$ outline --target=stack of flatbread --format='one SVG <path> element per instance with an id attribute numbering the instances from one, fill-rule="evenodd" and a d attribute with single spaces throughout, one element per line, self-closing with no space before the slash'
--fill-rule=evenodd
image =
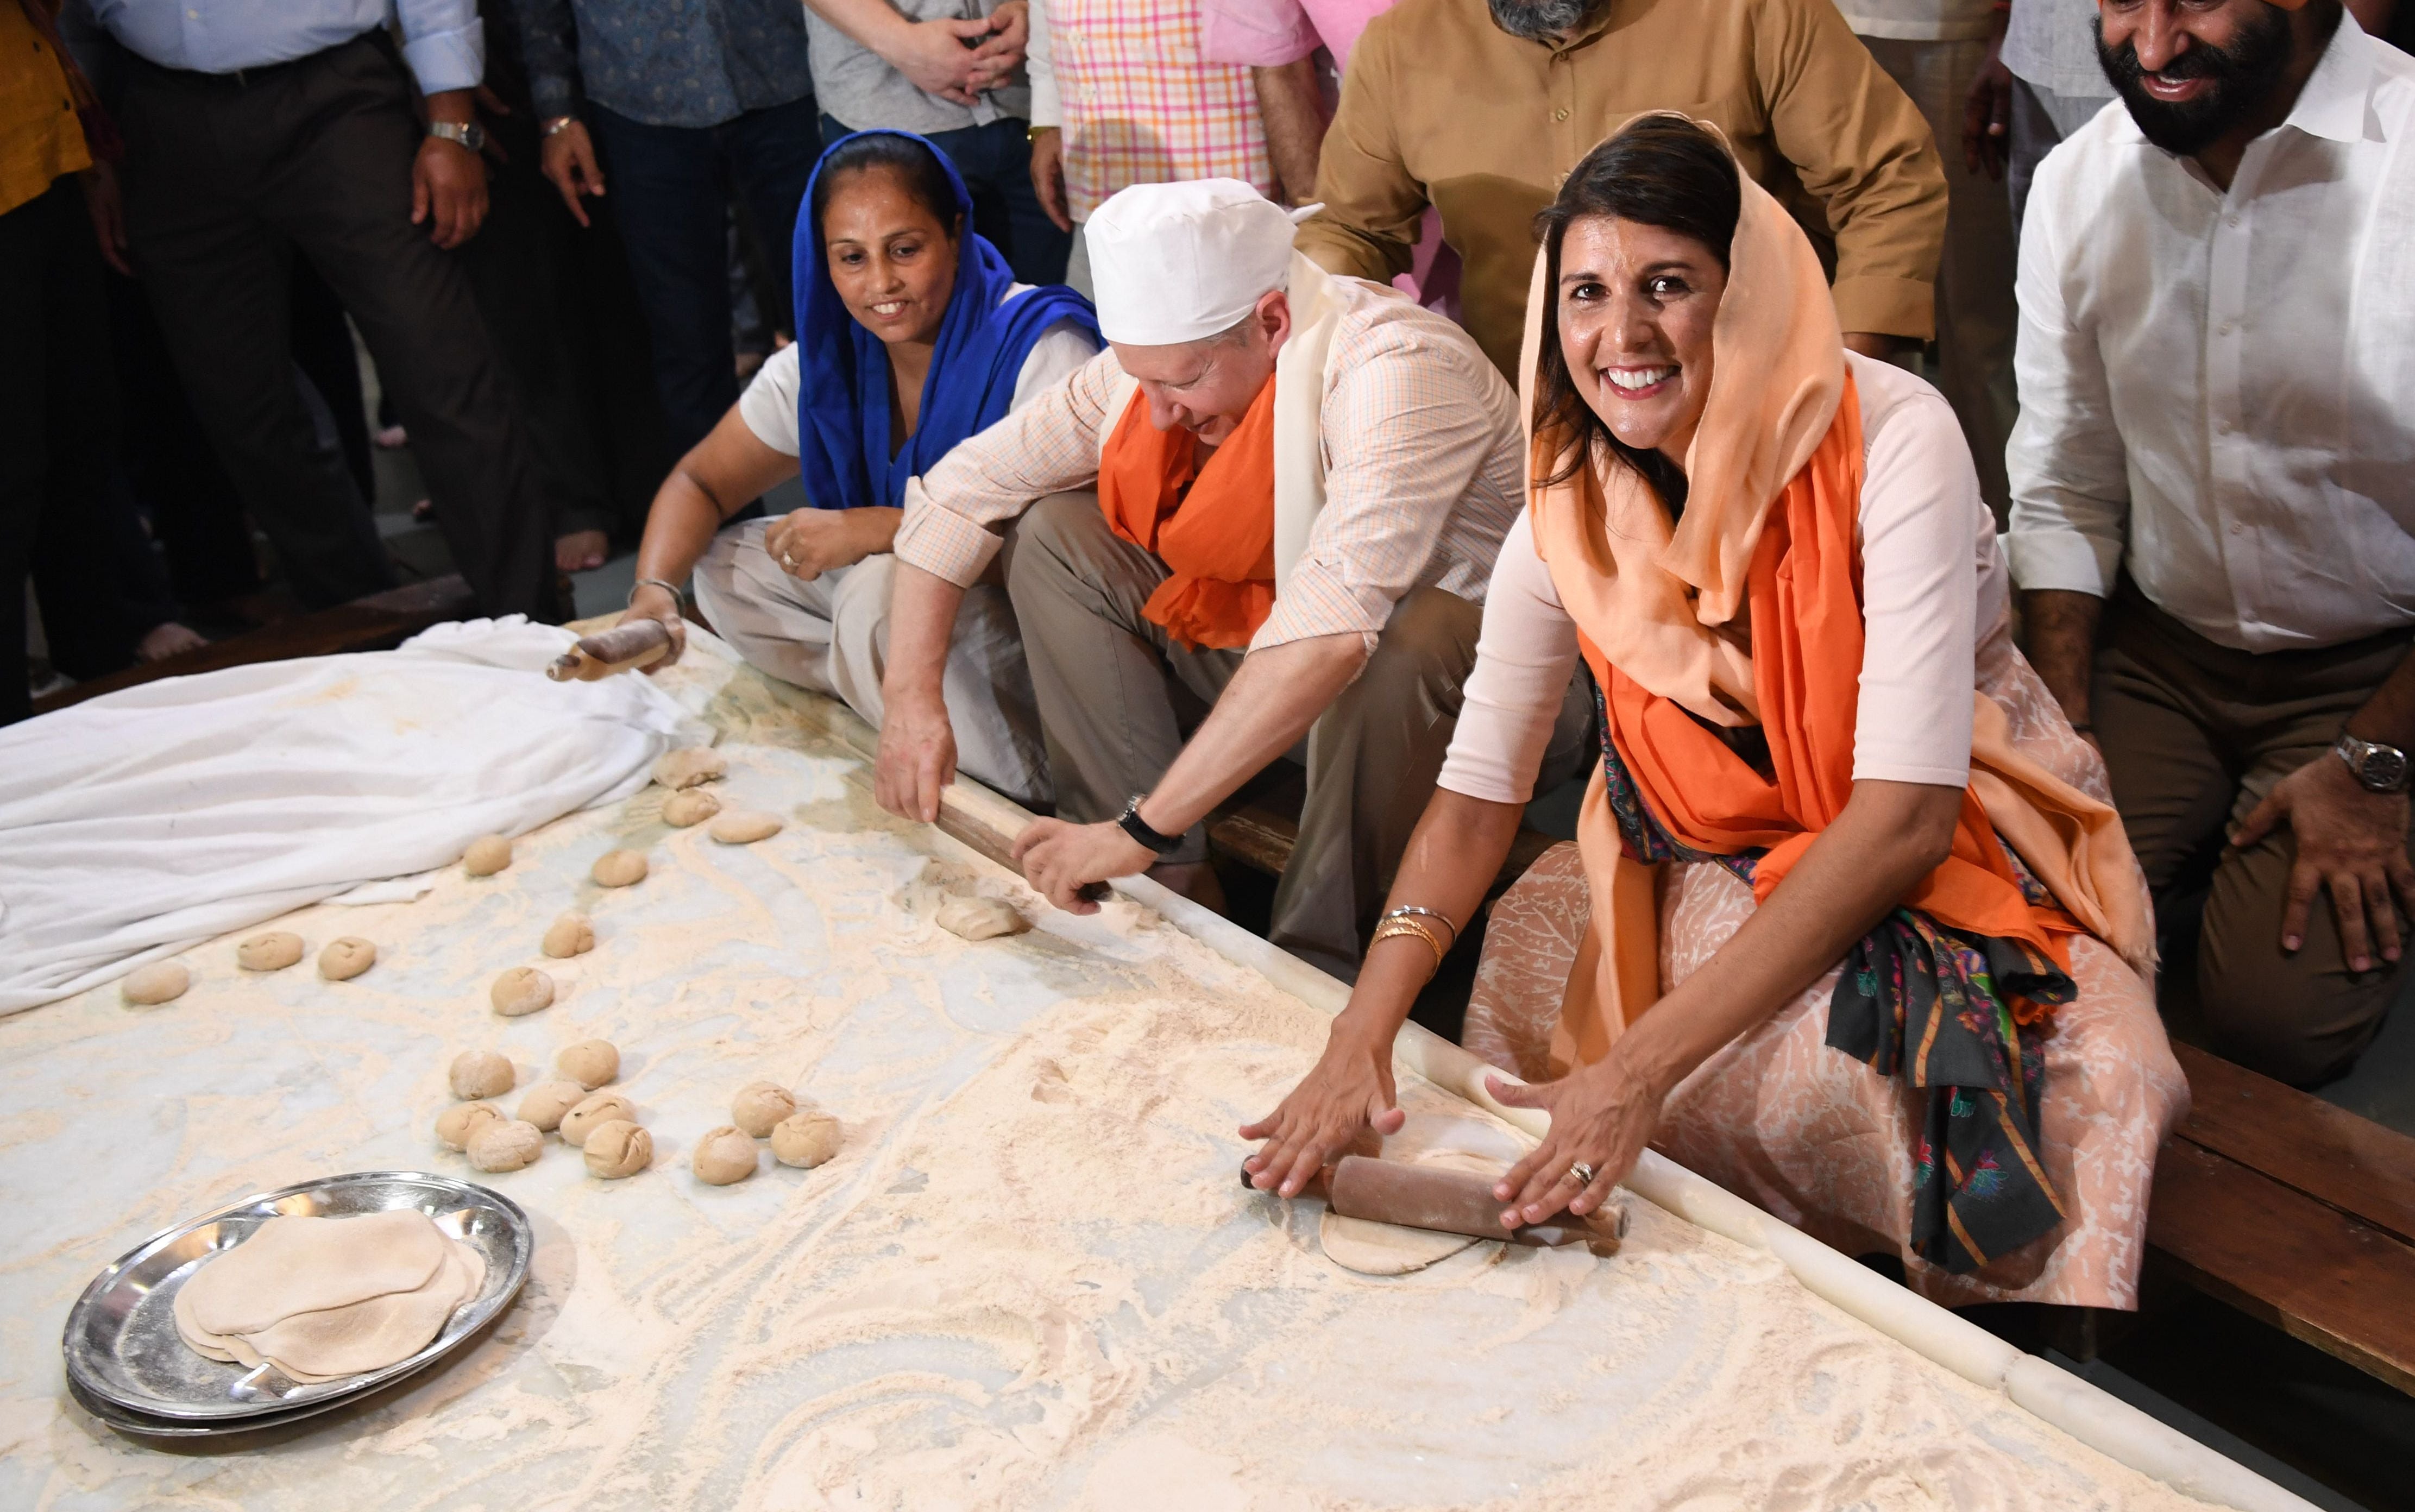
<path id="1" fill-rule="evenodd" d="M 297 1383 L 326 1382 L 382 1369 L 410 1357 L 437 1336 L 458 1305 L 479 1295 L 487 1268 L 479 1251 L 441 1231 L 424 1211 L 400 1209 L 350 1218 L 278 1216 L 260 1225 L 246 1241 L 202 1265 L 174 1297 L 173 1317 L 185 1343 L 207 1357 L 254 1368 L 268 1363 Z"/>

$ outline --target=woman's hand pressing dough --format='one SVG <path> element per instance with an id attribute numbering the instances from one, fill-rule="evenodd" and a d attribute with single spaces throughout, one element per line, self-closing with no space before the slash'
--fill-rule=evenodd
<path id="1" fill-rule="evenodd" d="M 284 969 L 297 963 L 305 952 L 305 943 L 298 934 L 278 931 L 263 933 L 245 939 L 237 947 L 237 964 L 244 971 L 267 972 Z"/>
<path id="2" fill-rule="evenodd" d="M 712 817 L 721 811 L 720 800 L 711 792 L 698 788 L 675 791 L 664 800 L 661 810 L 664 822 L 674 827 L 687 828 Z"/>
<path id="3" fill-rule="evenodd" d="M 564 1077 L 591 1091 L 616 1079 L 620 1070 L 620 1055 L 616 1047 L 607 1040 L 592 1039 L 565 1047 L 556 1057 L 556 1070 Z"/>
<path id="4" fill-rule="evenodd" d="M 347 981 L 361 975 L 375 963 L 378 949 L 371 941 L 355 936 L 343 936 L 333 941 L 321 951 L 318 966 L 322 978 L 331 981 Z"/>
<path id="5" fill-rule="evenodd" d="M 591 1130 L 581 1150 L 590 1174 L 604 1178 L 622 1178 L 645 1170 L 652 1162 L 653 1147 L 650 1132 L 629 1120 L 610 1120 Z"/>
<path id="6" fill-rule="evenodd" d="M 461 1100 L 475 1100 L 499 1096 L 511 1090 L 517 1077 L 512 1062 L 495 1051 L 463 1051 L 451 1064 L 447 1077 L 454 1095 Z"/>
<path id="7" fill-rule="evenodd" d="M 696 1176 L 711 1185 L 729 1185 L 755 1175 L 760 1161 L 755 1141 L 734 1126 L 722 1126 L 707 1132 L 698 1143 L 691 1164 Z"/>
<path id="8" fill-rule="evenodd" d="M 466 875 L 475 877 L 491 876 L 507 868 L 513 861 L 513 847 L 510 839 L 498 835 L 490 835 L 474 840 L 467 848 L 462 862 Z"/>
<path id="9" fill-rule="evenodd" d="M 550 958 L 562 959 L 583 954 L 594 948 L 595 936 L 592 922 L 587 916 L 574 911 L 562 914 L 549 925 L 542 939 L 543 953 Z"/>
<path id="10" fill-rule="evenodd" d="M 558 1131 L 566 1144 L 583 1145 L 589 1133 L 602 1125 L 615 1120 L 637 1121 L 637 1110 L 625 1098 L 614 1093 L 594 1093 L 581 1100 L 562 1117 Z"/>
<path id="11" fill-rule="evenodd" d="M 595 861 L 591 870 L 591 877 L 599 885 L 609 888 L 626 887 L 642 880 L 648 874 L 648 862 L 643 853 L 626 849 L 615 849 L 606 853 Z"/>
<path id="12" fill-rule="evenodd" d="M 521 1016 L 549 1007 L 555 999 L 555 983 L 550 976 L 537 968 L 523 966 L 509 969 L 497 978 L 490 990 L 490 1000 L 496 1013 L 508 1017 Z"/>
<path id="13" fill-rule="evenodd" d="M 760 1138 L 770 1135 L 774 1126 L 796 1111 L 795 1098 L 786 1089 L 767 1081 L 758 1081 L 742 1087 L 734 1097 L 730 1111 L 733 1124 L 750 1137 Z"/>
<path id="14" fill-rule="evenodd" d="M 543 1145 L 543 1133 L 530 1123 L 514 1119 L 484 1122 L 472 1132 L 466 1150 L 471 1165 L 483 1172 L 507 1172 L 521 1169 L 537 1160 Z"/>
<path id="15" fill-rule="evenodd" d="M 137 968 L 123 980 L 122 994 L 125 1003 L 137 1006 L 154 1006 L 166 1003 L 182 996 L 189 987 L 191 979 L 188 967 L 173 962 L 161 962 Z"/>

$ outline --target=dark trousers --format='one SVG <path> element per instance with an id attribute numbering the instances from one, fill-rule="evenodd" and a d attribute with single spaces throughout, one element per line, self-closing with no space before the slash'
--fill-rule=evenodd
<path id="1" fill-rule="evenodd" d="M 2287 887 L 2295 860 L 2295 832 L 2285 823 L 2243 851 L 2222 843 L 2281 778 L 2324 754 L 2352 714 L 2408 653 L 2404 632 L 2321 650 L 2256 653 L 2215 645 L 2156 607 L 2125 576 L 2108 606 L 2095 663 L 2092 706 L 2116 802 L 2168 931 L 2202 901 L 2194 955 L 2198 1008 L 2212 1049 L 2243 1065 L 2292 1085 L 2315 1085 L 2345 1073 L 2379 1031 L 2404 966 L 2381 960 L 2362 973 L 2350 971 L 2329 898 L 2318 893 L 2310 908 L 2303 946 L 2293 953 L 2279 947 Z"/>
<path id="2" fill-rule="evenodd" d="M 382 34 L 373 34 L 242 83 L 135 66 L 119 107 L 128 152 L 122 172 L 134 259 L 192 403 L 253 518 L 275 545 L 297 596 L 315 608 L 382 590 L 392 582 L 382 543 L 338 444 L 321 433 L 294 382 L 290 264 L 297 250 L 328 284 L 362 335 L 401 414 L 452 554 L 486 614 L 555 615 L 551 511 L 518 417 L 518 401 L 500 366 L 458 259 L 437 248 L 411 218 L 412 167 L 422 140 L 408 77 Z"/>
<path id="3" fill-rule="evenodd" d="M 1072 232 L 1061 231 L 1048 218 L 1030 182 L 1028 123 L 1018 118 L 1002 118 L 988 124 L 930 134 L 927 139 L 949 157 L 969 190 L 974 205 L 974 229 L 1000 250 L 1019 282 L 1036 285 L 1063 283 L 1072 248 Z M 821 127 L 827 140 L 832 142 L 856 129 L 824 114 Z"/>
<path id="4" fill-rule="evenodd" d="M 116 397 L 110 372 L 105 285 L 80 190 L 72 178 L 60 178 L 44 195 L 0 216 L 0 725 L 29 714 L 23 588 L 30 570 L 37 577 L 53 655 L 85 677 L 122 663 L 132 643 L 118 594 L 115 540 L 105 505 L 116 438 Z"/>
<path id="5" fill-rule="evenodd" d="M 788 104 L 755 110 L 711 128 L 641 124 L 598 105 L 588 108 L 636 289 L 652 337 L 653 367 L 672 457 L 682 456 L 704 437 L 736 402 L 738 391 L 732 334 L 728 215 L 733 189 L 744 203 L 763 249 L 775 308 L 766 312 L 776 330 L 793 329 L 789 249 L 798 209 L 821 148 L 818 112 L 811 96 Z"/>

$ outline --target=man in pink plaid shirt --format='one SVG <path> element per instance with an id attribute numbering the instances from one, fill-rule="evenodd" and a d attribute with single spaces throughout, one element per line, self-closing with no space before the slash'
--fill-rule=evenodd
<path id="1" fill-rule="evenodd" d="M 1041 202 L 1059 226 L 1076 230 L 1108 197 L 1132 185 L 1211 178 L 1237 178 L 1279 200 L 1282 192 L 1270 159 L 1250 67 L 1206 63 L 1200 49 L 1200 0 L 1033 0 L 1027 62 L 1032 89 L 1032 178 Z M 1090 293 L 1087 249 L 1077 230 L 1068 283 Z"/>

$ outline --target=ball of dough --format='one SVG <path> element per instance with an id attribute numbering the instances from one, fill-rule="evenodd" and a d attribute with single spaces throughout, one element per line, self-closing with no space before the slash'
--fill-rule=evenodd
<path id="1" fill-rule="evenodd" d="M 159 962 L 135 969 L 122 981 L 123 1000 L 129 1005 L 151 1006 L 167 1003 L 182 996 L 190 986 L 190 971 L 184 966 L 174 962 Z"/>
<path id="2" fill-rule="evenodd" d="M 566 1080 L 549 1080 L 533 1085 L 524 1096 L 518 1112 L 518 1118 L 545 1131 L 554 1131 L 570 1110 L 587 1098 L 588 1090 L 575 1082 Z"/>
<path id="3" fill-rule="evenodd" d="M 752 844 L 778 833 L 784 823 L 777 816 L 759 811 L 736 810 L 722 814 L 712 822 L 708 831 L 713 840 L 726 844 Z"/>
<path id="4" fill-rule="evenodd" d="M 491 1104 L 480 1101 L 458 1103 L 446 1109 L 437 1118 L 435 1128 L 437 1138 L 446 1148 L 457 1151 L 465 1150 L 472 1135 L 484 1124 L 503 1119 L 503 1115 Z"/>
<path id="5" fill-rule="evenodd" d="M 482 1050 L 463 1052 L 454 1059 L 449 1070 L 449 1084 L 456 1097 L 465 1100 L 499 1096 L 511 1090 L 517 1078 L 514 1067 L 506 1057 L 496 1052 Z"/>
<path id="6" fill-rule="evenodd" d="M 938 908 L 934 920 L 941 928 L 968 940 L 982 940 L 1026 932 L 1031 926 L 1010 903 L 998 897 L 953 897 Z"/>
<path id="7" fill-rule="evenodd" d="M 258 972 L 281 970 L 297 963 L 305 952 L 305 943 L 299 935 L 289 932 L 268 932 L 247 938 L 237 946 L 237 963 L 242 969 Z"/>
<path id="8" fill-rule="evenodd" d="M 487 876 L 500 872 L 512 864 L 513 847 L 510 839 L 498 835 L 489 835 L 475 840 L 467 848 L 462 861 L 465 873 L 472 876 Z"/>
<path id="9" fill-rule="evenodd" d="M 346 981 L 359 976 L 373 965 L 377 956 L 377 948 L 371 941 L 355 936 L 343 936 L 333 941 L 321 951 L 318 966 L 321 976 L 330 981 Z"/>
<path id="10" fill-rule="evenodd" d="M 628 1100 L 615 1093 L 603 1092 L 589 1095 L 575 1104 L 561 1119 L 558 1131 L 566 1144 L 582 1146 L 589 1133 L 601 1125 L 616 1120 L 637 1121 L 637 1110 Z"/>
<path id="11" fill-rule="evenodd" d="M 730 1111 L 732 1123 L 751 1137 L 759 1138 L 767 1136 L 774 1126 L 796 1111 L 796 1100 L 790 1092 L 771 1082 L 758 1081 L 742 1087 L 734 1097 Z"/>
<path id="12" fill-rule="evenodd" d="M 755 1141 L 735 1127 L 722 1126 L 707 1132 L 698 1143 L 691 1164 L 696 1175 L 710 1185 L 730 1185 L 755 1175 L 758 1165 L 758 1153 Z"/>
<path id="13" fill-rule="evenodd" d="M 466 1150 L 471 1165 L 483 1172 L 506 1172 L 521 1169 L 536 1160 L 542 1149 L 544 1134 L 532 1125 L 522 1120 L 497 1120 L 483 1123 L 471 1133 Z"/>
<path id="14" fill-rule="evenodd" d="M 616 1080 L 620 1068 L 620 1055 L 616 1047 L 607 1040 L 592 1039 L 568 1046 L 558 1054 L 555 1066 L 562 1076 L 577 1082 L 589 1091 Z"/>
<path id="15" fill-rule="evenodd" d="M 509 969 L 497 978 L 490 990 L 490 1000 L 496 1013 L 504 1016 L 521 1016 L 548 1007 L 554 1000 L 555 985 L 551 977 L 540 969 L 523 966 Z"/>
<path id="16" fill-rule="evenodd" d="M 592 1175 L 608 1178 L 626 1177 L 648 1168 L 654 1153 L 651 1133 L 635 1123 L 622 1118 L 605 1122 L 590 1131 L 582 1149 L 587 1168 Z"/>
<path id="17" fill-rule="evenodd" d="M 719 779 L 727 773 L 727 761 L 722 756 L 709 747 L 695 747 L 669 753 L 657 760 L 652 770 L 652 780 L 669 789 L 683 789 Z"/>
<path id="18" fill-rule="evenodd" d="M 661 811 L 664 822 L 674 827 L 691 827 L 720 813 L 720 801 L 712 793 L 701 788 L 675 791 L 664 801 Z"/>
<path id="19" fill-rule="evenodd" d="M 775 1158 L 787 1165 L 809 1169 L 823 1163 L 837 1152 L 844 1141 L 840 1121 L 832 1115 L 819 1109 L 806 1108 L 777 1123 L 771 1132 L 771 1145 Z"/>
<path id="20" fill-rule="evenodd" d="M 564 913 L 549 925 L 542 939 L 543 953 L 550 958 L 562 959 L 583 954 L 594 949 L 595 937 L 592 922 L 585 915 L 574 911 Z"/>
<path id="21" fill-rule="evenodd" d="M 591 869 L 591 876 L 599 885 L 610 888 L 627 887 L 642 880 L 648 874 L 648 862 L 643 853 L 625 849 L 616 849 L 600 856 Z"/>

